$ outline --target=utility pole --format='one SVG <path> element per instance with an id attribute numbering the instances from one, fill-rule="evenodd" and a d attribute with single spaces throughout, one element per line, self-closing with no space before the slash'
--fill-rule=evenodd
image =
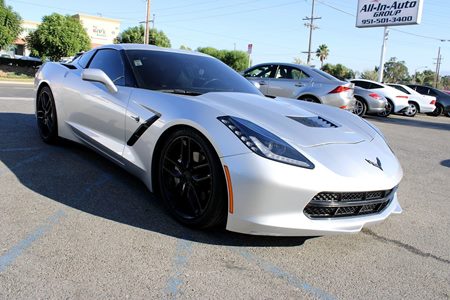
<path id="1" fill-rule="evenodd" d="M 144 44 L 149 44 L 150 40 L 149 32 L 150 30 L 149 24 L 150 20 L 150 0 L 147 0 L 147 7 L 146 22 L 144 38 Z"/>
<path id="2" fill-rule="evenodd" d="M 383 82 L 384 64 L 385 62 L 386 46 L 389 34 L 389 30 L 387 26 L 385 26 L 384 29 L 383 41 L 382 46 L 380 59 L 380 63 L 378 71 L 378 82 Z"/>
<path id="3" fill-rule="evenodd" d="M 440 53 L 441 48 L 439 45 L 438 51 L 438 55 L 436 59 L 436 73 L 435 82 L 434 84 L 435 88 L 438 88 L 439 80 L 440 67 L 442 59 L 442 57 Z"/>
<path id="4" fill-rule="evenodd" d="M 311 15 L 310 17 L 306 17 L 302 20 L 309 21 L 309 23 L 305 23 L 305 27 L 309 27 L 310 32 L 309 33 L 309 43 L 308 50 L 307 52 L 303 52 L 301 53 L 306 53 L 308 54 L 307 59 L 307 64 L 309 65 L 311 61 L 311 55 L 313 52 L 311 51 L 312 39 L 312 31 L 319 28 L 315 25 L 314 24 L 314 20 L 321 19 L 321 17 L 314 17 L 315 0 L 312 0 L 312 6 Z"/>

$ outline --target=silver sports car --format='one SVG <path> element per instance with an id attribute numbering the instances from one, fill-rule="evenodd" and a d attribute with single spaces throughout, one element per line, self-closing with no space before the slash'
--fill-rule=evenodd
<path id="1" fill-rule="evenodd" d="M 85 53 L 70 64 L 46 63 L 36 74 L 36 118 L 41 138 L 48 143 L 56 143 L 62 137 L 88 146 L 138 177 L 160 198 L 174 218 L 183 224 L 198 228 L 224 225 L 228 230 L 250 234 L 295 236 L 358 232 L 365 226 L 380 222 L 393 213 L 401 213 L 401 208 L 397 199 L 397 188 L 402 176 L 402 169 L 380 131 L 369 123 L 347 111 L 327 106 L 281 98 L 266 98 L 247 80 L 218 60 L 204 54 L 166 49 L 150 46 L 129 44 L 104 46 Z"/>

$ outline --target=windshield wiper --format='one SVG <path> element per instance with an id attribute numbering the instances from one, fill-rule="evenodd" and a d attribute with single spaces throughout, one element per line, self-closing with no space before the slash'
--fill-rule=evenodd
<path id="1" fill-rule="evenodd" d="M 203 93 L 192 91 L 181 89 L 161 89 L 156 91 L 167 93 L 179 94 L 184 95 L 195 96 L 202 95 Z"/>

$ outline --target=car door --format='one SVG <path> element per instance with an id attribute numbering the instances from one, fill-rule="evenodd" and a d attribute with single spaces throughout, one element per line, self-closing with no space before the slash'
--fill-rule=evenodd
<path id="1" fill-rule="evenodd" d="M 267 94 L 271 96 L 284 97 L 293 98 L 297 98 L 297 95 L 301 94 L 310 81 L 309 76 L 304 72 L 298 68 L 290 66 L 283 65 L 279 65 L 275 74 L 274 78 L 270 80 Z"/>
<path id="2" fill-rule="evenodd" d="M 67 117 L 68 122 L 77 136 L 92 146 L 103 152 L 112 158 L 120 162 L 125 143 L 125 117 L 131 90 L 131 88 L 126 86 L 125 69 L 125 65 L 120 51 L 113 49 L 99 49 L 93 56 L 87 66 L 88 69 L 100 69 L 114 82 L 118 90 L 116 93 L 111 92 L 101 83 L 82 80 L 80 75 L 75 73 L 71 76 L 67 76 L 65 83 L 65 105 L 70 108 Z"/>
<path id="3" fill-rule="evenodd" d="M 244 77 L 251 82 L 259 84 L 259 89 L 264 95 L 268 95 L 268 89 L 270 81 L 273 77 L 276 71 L 276 66 L 272 64 L 268 64 L 264 65 L 259 65 L 249 69 L 244 73 Z"/>

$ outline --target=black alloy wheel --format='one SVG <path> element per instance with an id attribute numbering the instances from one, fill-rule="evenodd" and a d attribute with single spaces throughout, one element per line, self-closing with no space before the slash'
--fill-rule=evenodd
<path id="1" fill-rule="evenodd" d="M 434 117 L 440 116 L 443 112 L 444 109 L 443 109 L 442 105 L 437 103 L 436 106 L 435 110 L 433 112 L 426 114 L 430 116 L 436 116 Z"/>
<path id="2" fill-rule="evenodd" d="M 57 114 L 54 100 L 53 95 L 49 87 L 46 86 L 41 89 L 37 97 L 36 106 L 36 111 L 37 123 L 41 139 L 45 142 L 51 144 L 56 142 L 58 137 L 57 126 Z"/>
<path id="3" fill-rule="evenodd" d="M 213 148 L 205 138 L 194 130 L 183 129 L 173 133 L 164 143 L 159 162 L 159 190 L 165 205 L 177 220 L 186 225 L 197 228 L 205 228 L 223 224 L 226 219 L 227 207 L 227 192 L 225 178 L 221 163 Z"/>

